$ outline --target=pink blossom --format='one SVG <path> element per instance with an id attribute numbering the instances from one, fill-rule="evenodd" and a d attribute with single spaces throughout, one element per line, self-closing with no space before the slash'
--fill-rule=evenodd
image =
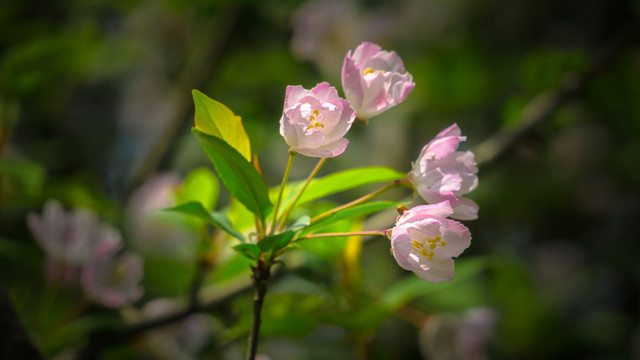
<path id="1" fill-rule="evenodd" d="M 122 246 L 122 241 L 119 233 L 112 229 L 104 234 L 95 244 L 83 269 L 82 282 L 85 292 L 91 299 L 108 307 L 120 307 L 136 300 L 142 295 L 142 289 L 140 285 L 143 270 L 142 265 L 142 259 L 136 254 L 129 252 L 118 254 Z"/>
<path id="2" fill-rule="evenodd" d="M 65 212 L 63 207 L 57 200 L 50 200 L 45 203 L 41 216 L 35 213 L 29 213 L 27 217 L 27 225 L 36 241 L 44 251 L 46 255 L 45 266 L 45 274 L 49 280 L 63 284 L 70 285 L 77 283 L 81 267 L 85 261 L 95 240 L 102 228 L 95 213 L 87 209 L 76 209 L 69 213 Z"/>
<path id="3" fill-rule="evenodd" d="M 412 77 L 405 69 L 402 60 L 394 51 L 389 52 L 383 50 L 377 45 L 365 41 L 357 47 L 353 53 L 349 50 L 344 60 L 342 71 L 342 84 L 345 96 L 355 110 L 358 118 L 365 120 L 377 115 L 402 102 L 415 87 Z"/>
<path id="4" fill-rule="evenodd" d="M 453 124 L 441 132 L 423 148 L 409 175 L 409 180 L 423 199 L 430 204 L 448 200 L 455 212 L 450 217 L 463 220 L 472 220 L 477 218 L 478 206 L 475 202 L 462 196 L 476 188 L 478 184 L 477 171 L 473 153 L 469 151 L 463 152 L 457 150 L 459 143 L 467 139 L 462 134 L 457 124 Z"/>
<path id="5" fill-rule="evenodd" d="M 326 81 L 307 91 L 301 86 L 288 86 L 286 92 L 283 115 L 280 121 L 280 133 L 293 151 L 312 157 L 334 157 L 341 154 L 346 148 L 348 141 L 344 137 L 355 119 L 355 113 L 347 101 L 339 97 L 335 88 L 330 86 Z"/>
<path id="6" fill-rule="evenodd" d="M 427 319 L 420 332 L 420 347 L 425 359 L 437 360 L 454 359 L 483 360 L 488 358 L 488 346 L 493 337 L 498 319 L 498 314 L 494 309 L 486 307 L 478 307 L 469 309 L 461 313 L 448 313 L 434 314 Z"/>
<path id="7" fill-rule="evenodd" d="M 398 219 L 391 232 L 391 242 L 393 254 L 397 262 L 402 268 L 412 271 L 421 278 L 430 282 L 451 281 L 454 276 L 454 264 L 453 257 L 459 256 L 470 244 L 471 236 L 469 230 L 459 222 L 445 218 L 454 213 L 448 201 L 435 204 L 418 206 L 404 212 Z"/>
<path id="8" fill-rule="evenodd" d="M 59 262 L 71 265 L 82 265 L 92 247 L 95 236 L 99 230 L 99 223 L 96 214 L 89 210 L 77 209 L 70 213 L 65 212 L 61 204 L 55 200 L 49 200 L 44 206 L 42 214 L 29 213 L 27 217 L 27 224 L 37 242 L 49 257 Z"/>

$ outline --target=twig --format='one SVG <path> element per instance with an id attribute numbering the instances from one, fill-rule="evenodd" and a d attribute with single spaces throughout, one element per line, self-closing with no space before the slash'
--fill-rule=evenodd
<path id="1" fill-rule="evenodd" d="M 135 163 L 127 179 L 127 191 L 129 192 L 147 178 L 159 164 L 176 134 L 178 129 L 191 109 L 191 89 L 196 88 L 206 79 L 227 43 L 236 25 L 241 6 L 232 2 L 218 15 L 218 21 L 214 20 L 210 21 L 211 27 L 198 33 L 202 35 L 186 61 L 184 68 L 166 101 L 169 120 L 167 124 L 147 153 L 142 156 L 140 161 Z"/>
<path id="2" fill-rule="evenodd" d="M 252 267 L 253 274 L 252 279 L 255 291 L 254 300 L 253 320 L 248 341 L 247 360 L 255 360 L 259 338 L 259 332 L 261 324 L 261 315 L 264 301 L 270 276 L 270 265 L 265 263 L 263 260 L 258 260 L 258 267 Z"/>
<path id="3" fill-rule="evenodd" d="M 558 89 L 540 94 L 534 98 L 525 106 L 516 122 L 519 126 L 513 130 L 502 129 L 476 147 L 475 152 L 478 165 L 485 168 L 493 164 L 509 151 L 518 140 L 552 115 L 559 107 L 586 87 L 592 79 L 608 67 L 624 48 L 637 39 L 639 32 L 639 26 L 636 22 L 629 25 L 606 42 L 593 54 L 591 67 L 581 74 L 566 74 Z"/>

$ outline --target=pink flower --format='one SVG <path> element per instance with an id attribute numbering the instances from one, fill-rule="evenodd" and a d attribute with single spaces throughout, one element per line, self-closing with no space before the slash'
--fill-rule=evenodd
<path id="1" fill-rule="evenodd" d="M 44 251 L 46 255 L 45 266 L 45 275 L 49 280 L 66 285 L 76 284 L 79 279 L 80 270 L 85 261 L 96 238 L 102 230 L 102 226 L 99 222 L 95 213 L 86 209 L 75 209 L 68 214 L 57 200 L 49 200 L 44 206 L 42 214 L 29 213 L 27 217 L 27 225 L 36 241 Z"/>
<path id="2" fill-rule="evenodd" d="M 377 115 L 402 102 L 415 87 L 412 77 L 405 69 L 402 60 L 394 51 L 384 51 L 377 45 L 368 42 L 364 42 L 356 48 L 353 54 L 349 51 L 344 60 L 342 71 L 342 84 L 345 96 L 355 110 L 358 118 L 365 120 Z"/>
<path id="3" fill-rule="evenodd" d="M 71 213 L 66 213 L 60 203 L 55 200 L 49 200 L 44 206 L 42 214 L 29 213 L 27 217 L 27 224 L 35 239 L 49 257 L 58 262 L 70 265 L 82 265 L 86 258 L 93 244 L 96 235 L 99 231 L 100 226 L 96 214 L 89 210 L 81 209 L 76 209 Z"/>
<path id="4" fill-rule="evenodd" d="M 312 157 L 334 157 L 341 154 L 346 148 L 348 141 L 344 137 L 355 119 L 355 113 L 347 101 L 339 97 L 335 88 L 330 86 L 326 81 L 307 91 L 301 86 L 288 86 L 286 92 L 283 115 L 280 121 L 280 133 L 293 151 Z"/>
<path id="5" fill-rule="evenodd" d="M 130 303 L 138 299 L 142 294 L 142 289 L 140 285 L 143 270 L 141 258 L 132 252 L 117 254 L 123 245 L 120 235 L 113 228 L 111 231 L 105 232 L 101 238 L 95 244 L 83 269 L 82 282 L 85 292 L 91 299 L 108 307 L 116 308 Z"/>
<path id="6" fill-rule="evenodd" d="M 393 254 L 399 265 L 403 268 L 412 271 L 421 278 L 430 282 L 451 281 L 454 276 L 454 262 L 452 258 L 461 254 L 470 244 L 471 236 L 469 231 L 462 223 L 445 218 L 454 212 L 448 202 L 444 201 L 433 205 L 422 205 L 405 211 L 398 219 L 391 232 L 391 242 Z"/>
<path id="7" fill-rule="evenodd" d="M 456 123 L 441 132 L 423 148 L 409 175 L 409 180 L 421 197 L 428 203 L 435 203 L 448 200 L 455 212 L 450 217 L 463 220 L 472 220 L 477 218 L 478 206 L 475 202 L 462 196 L 476 188 L 478 183 L 477 170 L 473 153 L 469 151 L 464 152 L 456 151 L 460 142 L 465 141 L 467 137 L 461 136 L 461 132 Z"/>

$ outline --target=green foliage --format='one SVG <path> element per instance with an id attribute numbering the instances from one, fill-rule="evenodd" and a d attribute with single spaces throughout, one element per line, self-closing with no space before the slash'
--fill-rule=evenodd
<path id="1" fill-rule="evenodd" d="M 199 139 L 202 145 L 213 163 L 220 178 L 225 186 L 230 192 L 234 196 L 249 210 L 262 219 L 272 210 L 272 205 L 268 195 L 268 191 L 263 179 L 251 164 L 237 151 L 223 140 L 214 136 L 208 135 L 194 128 L 192 131 Z"/>
<path id="2" fill-rule="evenodd" d="M 206 134 L 215 136 L 223 140 L 228 144 L 239 152 L 247 161 L 251 161 L 251 153 L 250 142 L 242 124 L 241 118 L 235 114 L 224 105 L 208 97 L 197 90 L 192 91 L 195 107 L 195 128 Z"/>
<path id="3" fill-rule="evenodd" d="M 217 202 L 220 189 L 220 186 L 218 181 L 214 174 L 207 167 L 201 167 L 195 169 L 188 173 L 184 180 L 182 185 L 176 192 L 176 202 L 181 203 L 192 202 L 190 201 L 199 202 L 205 209 L 210 211 L 214 209 Z"/>
<path id="4" fill-rule="evenodd" d="M 311 183 L 300 198 L 298 202 L 300 204 L 361 186 L 374 183 L 387 182 L 401 179 L 406 176 L 406 173 L 402 173 L 387 167 L 367 167 L 351 169 L 337 172 L 316 180 Z M 291 191 L 295 194 L 298 191 Z"/>
<path id="5" fill-rule="evenodd" d="M 233 226 L 226 215 L 220 212 L 213 211 L 213 212 L 208 211 L 200 202 L 191 201 L 189 202 L 177 205 L 171 208 L 165 209 L 168 211 L 173 211 L 189 215 L 194 216 L 206 222 L 216 226 L 242 242 L 246 241 L 244 235 L 240 232 L 233 228 Z"/>
<path id="6" fill-rule="evenodd" d="M 258 245 L 249 243 L 243 243 L 245 244 L 240 244 L 233 246 L 233 249 L 240 254 L 251 260 L 255 261 L 258 260 L 262 252 L 262 250 Z"/>
<path id="7" fill-rule="evenodd" d="M 300 236 L 316 233 L 330 225 L 340 221 L 347 220 L 377 212 L 393 206 L 397 204 L 397 202 L 391 201 L 379 201 L 377 202 L 372 202 L 359 205 L 348 208 L 330 215 L 306 227 L 301 231 Z"/>

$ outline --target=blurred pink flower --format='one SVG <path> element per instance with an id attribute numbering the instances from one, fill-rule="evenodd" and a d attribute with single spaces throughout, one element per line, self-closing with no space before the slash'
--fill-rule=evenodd
<path id="1" fill-rule="evenodd" d="M 493 309 L 485 307 L 477 307 L 466 310 L 463 314 L 439 314 L 430 316 L 424 325 L 420 333 L 420 346 L 424 359 L 437 360 L 483 360 L 489 358 L 487 348 L 493 334 L 498 317 L 497 312 Z"/>
<path id="2" fill-rule="evenodd" d="M 44 251 L 46 255 L 45 273 L 48 279 L 65 284 L 74 284 L 79 278 L 79 272 L 88 255 L 93 244 L 102 227 L 95 213 L 87 209 L 76 209 L 68 214 L 57 200 L 48 200 L 43 208 L 42 215 L 30 212 L 27 217 L 27 225 L 36 241 Z"/>
<path id="3" fill-rule="evenodd" d="M 402 60 L 394 51 L 389 52 L 383 50 L 377 45 L 365 41 L 357 47 L 353 53 L 349 51 L 346 55 L 342 70 L 342 85 L 346 98 L 354 109 L 358 118 L 365 120 L 377 115 L 402 102 L 415 87 L 412 77 L 405 69 Z"/>
<path id="4" fill-rule="evenodd" d="M 478 184 L 477 169 L 473 153 L 469 151 L 464 152 L 456 151 L 460 142 L 465 141 L 467 137 L 461 136 L 461 132 L 457 124 L 453 124 L 441 132 L 423 148 L 409 175 L 409 180 L 423 199 L 430 204 L 448 200 L 455 212 L 450 217 L 463 220 L 472 220 L 477 218 L 478 206 L 475 202 L 462 196 L 476 188 Z"/>
<path id="5" fill-rule="evenodd" d="M 454 262 L 452 258 L 461 254 L 470 244 L 471 236 L 469 231 L 462 223 L 445 218 L 454 212 L 448 202 L 444 201 L 433 205 L 421 205 L 405 211 L 398 219 L 391 232 L 391 242 L 393 254 L 400 266 L 405 269 L 412 271 L 421 278 L 430 282 L 451 281 L 454 277 Z"/>
<path id="6" fill-rule="evenodd" d="M 283 115 L 280 121 L 280 132 L 292 150 L 310 157 L 334 157 L 341 154 L 346 148 L 348 141 L 344 137 L 355 119 L 355 113 L 347 101 L 339 97 L 335 88 L 330 86 L 327 82 L 322 82 L 309 91 L 300 86 L 288 86 L 286 91 Z"/>
<path id="7" fill-rule="evenodd" d="M 138 299 L 142 294 L 141 282 L 143 273 L 142 259 L 136 254 L 129 252 L 118 254 L 122 246 L 121 235 L 112 228 L 103 233 L 94 246 L 86 262 L 82 272 L 82 284 L 86 293 L 91 299 L 108 307 L 116 308 L 130 303 Z"/>
<path id="8" fill-rule="evenodd" d="M 160 173 L 153 176 L 133 192 L 128 201 L 125 210 L 125 233 L 133 249 L 145 256 L 166 257 L 181 261 L 191 261 L 194 255 L 191 250 L 196 239 L 194 234 L 184 223 L 181 219 L 181 215 L 161 210 L 176 205 L 176 197 L 175 192 L 180 186 L 182 182 L 179 176 L 173 173 Z"/>

